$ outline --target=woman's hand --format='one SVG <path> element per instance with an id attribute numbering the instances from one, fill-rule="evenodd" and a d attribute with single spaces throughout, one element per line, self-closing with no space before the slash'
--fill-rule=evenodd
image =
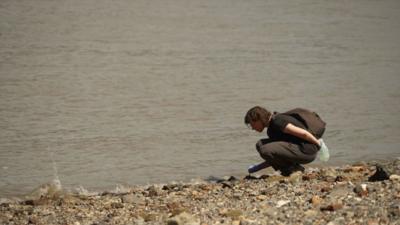
<path id="1" fill-rule="evenodd" d="M 289 122 L 283 131 L 283 132 L 297 137 L 309 142 L 315 144 L 320 147 L 321 147 L 322 143 L 317 139 L 311 133 L 304 129 L 299 127 L 297 127 L 290 123 Z"/>

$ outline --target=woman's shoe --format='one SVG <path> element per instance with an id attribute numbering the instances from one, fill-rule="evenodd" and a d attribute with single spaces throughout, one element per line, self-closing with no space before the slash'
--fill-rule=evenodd
<path id="1" fill-rule="evenodd" d="M 305 168 L 299 164 L 296 164 L 292 165 L 288 167 L 280 169 L 282 177 L 283 176 L 289 176 L 293 173 L 299 171 L 301 171 L 303 173 L 305 170 Z"/>

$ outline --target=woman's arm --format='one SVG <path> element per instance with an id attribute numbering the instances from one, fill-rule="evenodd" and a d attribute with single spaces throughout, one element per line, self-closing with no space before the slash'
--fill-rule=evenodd
<path id="1" fill-rule="evenodd" d="M 290 123 L 289 122 L 285 128 L 284 128 L 283 132 L 297 137 L 319 146 L 321 145 L 320 143 L 311 133 L 304 129 L 297 127 Z"/>

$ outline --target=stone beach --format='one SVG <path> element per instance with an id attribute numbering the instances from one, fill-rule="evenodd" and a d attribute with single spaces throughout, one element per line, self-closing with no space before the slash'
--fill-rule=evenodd
<path id="1" fill-rule="evenodd" d="M 43 186 L 39 196 L 27 196 L 22 199 L 0 199 L 0 224 L 18 225 L 23 224 L 99 225 L 112 224 L 184 224 L 195 225 L 227 224 L 240 225 L 263 224 L 366 224 L 370 225 L 387 224 L 400 224 L 400 158 L 389 161 L 369 162 L 358 162 L 351 165 L 334 166 L 318 168 L 307 166 L 305 173 L 297 172 L 285 178 L 277 173 L 258 175 L 250 175 L 240 178 L 231 176 L 202 180 L 195 180 L 189 183 L 175 182 L 154 185 L 125 187 L 123 190 L 98 193 L 68 192 L 56 185 Z"/>

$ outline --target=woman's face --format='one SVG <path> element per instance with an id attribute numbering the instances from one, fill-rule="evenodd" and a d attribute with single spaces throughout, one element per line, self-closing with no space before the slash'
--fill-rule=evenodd
<path id="1" fill-rule="evenodd" d="M 251 121 L 250 124 L 251 128 L 254 130 L 258 132 L 262 132 L 264 129 L 265 128 L 262 122 L 263 121 L 257 120 L 259 121 Z"/>

